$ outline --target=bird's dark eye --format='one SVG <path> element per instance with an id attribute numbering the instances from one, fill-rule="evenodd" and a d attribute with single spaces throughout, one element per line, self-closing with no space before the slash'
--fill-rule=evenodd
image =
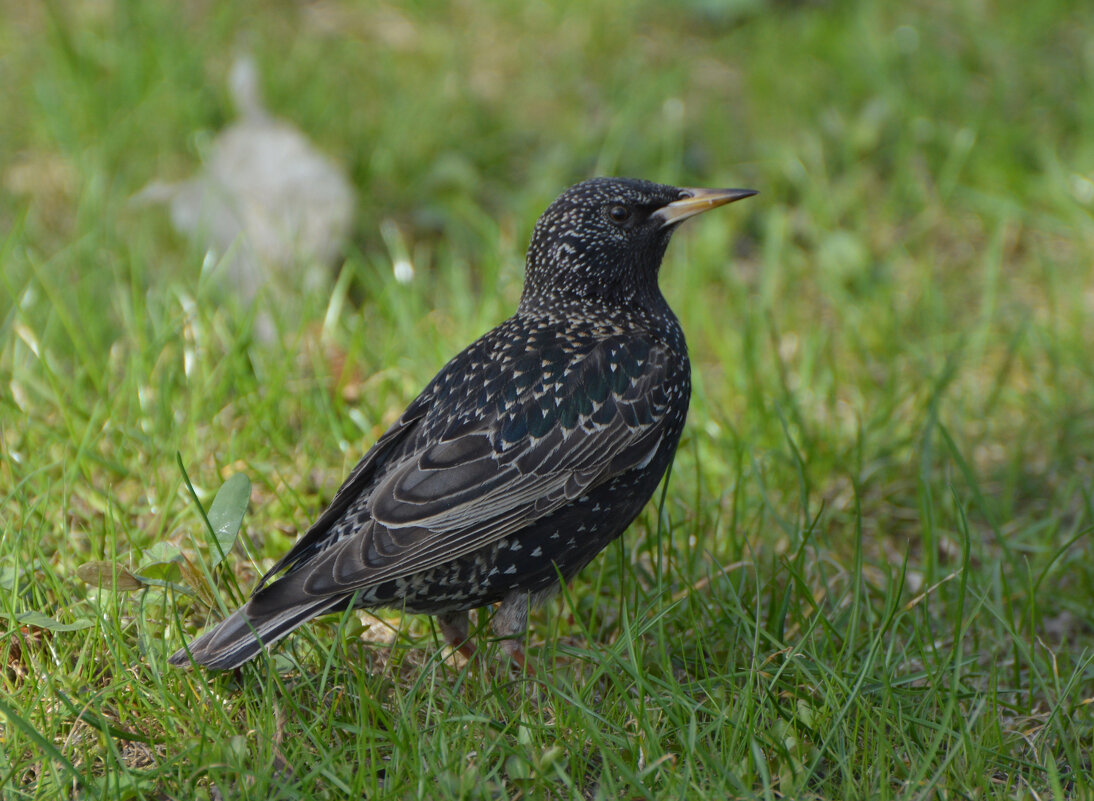
<path id="1" fill-rule="evenodd" d="M 615 223 L 620 224 L 627 221 L 631 215 L 631 210 L 625 206 L 621 205 L 615 205 L 610 208 L 608 212 L 610 219 Z"/>

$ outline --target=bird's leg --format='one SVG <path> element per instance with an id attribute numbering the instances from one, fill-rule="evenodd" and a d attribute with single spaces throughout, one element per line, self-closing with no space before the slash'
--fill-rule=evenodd
<path id="1" fill-rule="evenodd" d="M 492 629 L 501 642 L 502 649 L 522 673 L 534 678 L 536 672 L 525 654 L 522 646 L 527 630 L 529 612 L 531 607 L 550 595 L 551 591 L 532 593 L 516 591 L 505 597 L 499 606 L 491 622 Z"/>
<path id="2" fill-rule="evenodd" d="M 533 678 L 537 676 L 536 671 L 524 652 L 521 643 L 524 637 L 523 633 L 514 638 L 506 639 L 502 641 L 502 647 L 512 661 L 517 667 L 519 672 Z"/>
<path id="3" fill-rule="evenodd" d="M 468 660 L 472 658 L 475 652 L 475 646 L 469 641 L 469 621 L 467 611 L 457 611 L 435 615 L 442 634 L 449 645 L 456 650 Z"/>
<path id="4" fill-rule="evenodd" d="M 491 622 L 491 627 L 498 638 L 504 652 L 521 671 L 531 675 L 535 673 L 525 655 L 522 646 L 527 629 L 530 601 L 529 594 L 525 592 L 514 592 L 507 596 L 499 606 Z"/>

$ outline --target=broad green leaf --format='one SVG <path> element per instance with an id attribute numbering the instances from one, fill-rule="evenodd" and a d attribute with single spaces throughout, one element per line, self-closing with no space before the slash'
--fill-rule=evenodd
<path id="1" fill-rule="evenodd" d="M 143 550 L 139 569 L 143 570 L 146 567 L 150 565 L 157 565 L 176 561 L 179 557 L 181 552 L 178 546 L 172 542 L 160 541 Z"/>
<path id="2" fill-rule="evenodd" d="M 207 518 L 216 540 L 217 552 L 213 553 L 211 567 L 215 567 L 232 548 L 238 535 L 250 499 L 251 483 L 245 474 L 237 473 L 229 478 L 221 487 L 208 511 Z"/>
<path id="3" fill-rule="evenodd" d="M 57 632 L 65 632 L 85 629 L 94 625 L 93 621 L 85 618 L 77 620 L 71 623 L 63 623 L 43 613 L 33 610 L 14 616 L 4 613 L 0 613 L 10 619 L 14 619 L 16 623 Z"/>
<path id="4" fill-rule="evenodd" d="M 40 569 L 41 564 L 37 559 L 29 564 L 24 565 L 6 566 L 0 568 L 0 590 L 8 591 L 13 590 L 19 592 L 24 579 Z"/>
<path id="5" fill-rule="evenodd" d="M 158 586 L 164 582 L 170 582 L 182 577 L 178 559 L 177 561 L 154 562 L 142 565 L 141 572 L 137 577 L 140 581 L 153 586 Z"/>
<path id="6" fill-rule="evenodd" d="M 144 580 L 169 580 L 180 576 L 179 562 L 183 559 L 179 546 L 171 542 L 161 541 L 144 550 L 139 567 L 140 572 L 139 579 Z"/>

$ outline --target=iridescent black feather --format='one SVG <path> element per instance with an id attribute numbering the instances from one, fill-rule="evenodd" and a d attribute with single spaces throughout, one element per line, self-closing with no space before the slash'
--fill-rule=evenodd
<path id="1" fill-rule="evenodd" d="M 500 602 L 494 630 L 510 639 L 524 632 L 529 608 L 578 571 L 631 523 L 651 496 L 673 456 L 683 428 L 690 395 L 690 368 L 683 332 L 656 285 L 660 262 L 676 223 L 698 212 L 751 194 L 744 190 L 690 190 L 625 179 L 595 179 L 568 189 L 538 220 L 529 248 L 524 291 L 517 313 L 452 359 L 356 466 L 329 506 L 302 539 L 266 574 L 250 601 L 221 624 L 170 657 L 173 664 L 195 663 L 222 669 L 236 667 L 310 618 L 355 604 L 367 608 L 385 606 L 438 615 L 447 638 L 456 646 L 467 637 L 466 610 Z M 513 638 L 506 649 L 519 658 L 519 643 Z"/>

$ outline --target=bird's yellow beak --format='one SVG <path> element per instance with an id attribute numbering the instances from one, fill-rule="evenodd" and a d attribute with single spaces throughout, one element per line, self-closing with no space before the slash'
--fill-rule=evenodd
<path id="1" fill-rule="evenodd" d="M 721 189 L 681 188 L 682 198 L 672 202 L 652 213 L 651 217 L 662 220 L 662 228 L 680 223 L 684 220 L 713 208 L 720 206 L 758 194 L 757 190 L 745 189 Z"/>

